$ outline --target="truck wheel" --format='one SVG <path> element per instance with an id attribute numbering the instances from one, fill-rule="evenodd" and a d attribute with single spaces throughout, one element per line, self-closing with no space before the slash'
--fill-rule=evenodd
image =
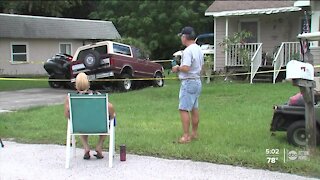
<path id="1" fill-rule="evenodd" d="M 156 73 L 155 78 L 156 78 L 153 82 L 153 87 L 163 87 L 164 85 L 164 81 L 162 73 Z"/>
<path id="2" fill-rule="evenodd" d="M 91 69 L 97 69 L 95 68 L 99 67 L 100 63 L 100 55 L 97 51 L 91 50 L 89 50 L 85 53 L 84 53 L 83 57 L 80 58 L 83 59 L 83 62 L 86 68 Z"/>
<path id="3" fill-rule="evenodd" d="M 287 138 L 289 143 L 294 145 L 297 146 L 305 146 L 306 144 L 305 124 L 305 122 L 304 120 L 300 120 L 291 124 L 287 130 Z"/>
<path id="4" fill-rule="evenodd" d="M 61 88 L 62 86 L 62 82 L 56 81 L 53 80 L 57 79 L 53 76 L 50 76 L 48 82 L 50 87 L 53 88 L 58 89 L 56 88 Z M 51 81 L 52 80 L 54 81 Z"/>
<path id="5" fill-rule="evenodd" d="M 122 74 L 121 77 L 121 79 L 124 79 L 121 81 L 119 81 L 119 88 L 123 91 L 128 91 L 132 90 L 133 86 L 133 81 L 131 80 L 132 76 L 127 74 Z"/>

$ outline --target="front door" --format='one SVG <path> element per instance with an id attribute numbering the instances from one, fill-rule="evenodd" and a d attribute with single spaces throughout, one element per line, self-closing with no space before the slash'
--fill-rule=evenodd
<path id="1" fill-rule="evenodd" d="M 252 37 L 246 39 L 246 42 L 249 43 L 257 43 L 259 41 L 259 37 L 258 26 L 259 25 L 258 21 L 242 21 L 244 22 L 240 22 L 240 31 L 246 31 L 251 33 L 252 35 Z"/>

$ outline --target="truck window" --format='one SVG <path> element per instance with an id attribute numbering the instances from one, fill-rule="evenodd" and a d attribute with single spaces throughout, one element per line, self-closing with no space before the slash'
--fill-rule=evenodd
<path id="1" fill-rule="evenodd" d="M 94 47 L 94 50 L 98 52 L 99 52 L 100 55 L 107 54 L 107 45 L 102 46 Z"/>
<path id="2" fill-rule="evenodd" d="M 136 48 L 133 48 L 133 49 L 135 53 L 136 58 L 141 59 L 146 59 L 146 58 L 142 52 L 141 53 L 140 49 Z"/>
<path id="3" fill-rule="evenodd" d="M 130 47 L 118 44 L 113 44 L 113 49 L 115 53 L 126 55 L 131 56 L 131 54 Z"/>
<path id="4" fill-rule="evenodd" d="M 100 55 L 104 55 L 107 54 L 107 45 L 103 45 L 105 46 L 99 46 L 84 50 L 80 51 L 78 55 L 77 60 L 81 60 L 79 59 L 82 58 L 87 54 L 87 52 L 91 49 L 98 52 Z"/>

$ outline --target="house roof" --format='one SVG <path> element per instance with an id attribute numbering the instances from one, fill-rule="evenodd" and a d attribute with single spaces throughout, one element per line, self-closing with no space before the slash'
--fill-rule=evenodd
<path id="1" fill-rule="evenodd" d="M 62 39 L 116 39 L 121 37 L 119 33 L 111 21 L 89 20 L 80 19 L 62 18 L 49 17 L 33 16 L 22 15 L 4 14 L 0 13 L 0 38 L 29 38 Z"/>
<path id="2" fill-rule="evenodd" d="M 258 14 L 271 14 L 285 12 L 299 11 L 302 9 L 299 7 L 294 6 L 295 1 L 251 1 L 241 1 L 219 0 L 215 0 L 211 5 L 206 11 L 205 14 L 207 16 L 213 16 L 217 17 L 224 16 L 237 16 L 241 15 Z"/>

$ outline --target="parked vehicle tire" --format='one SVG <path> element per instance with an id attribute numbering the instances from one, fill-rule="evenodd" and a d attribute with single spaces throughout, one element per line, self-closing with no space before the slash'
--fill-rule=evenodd
<path id="1" fill-rule="evenodd" d="M 287 132 L 287 138 L 289 143 L 294 145 L 297 146 L 305 146 L 306 144 L 305 126 L 305 122 L 304 120 L 300 120 L 293 123 L 288 127 Z"/>
<path id="2" fill-rule="evenodd" d="M 299 120 L 301 121 L 297 121 L 291 124 L 287 130 L 287 138 L 289 143 L 294 145 L 297 146 L 305 146 L 306 144 L 305 126 L 305 121 L 303 120 Z M 317 145 L 320 145 L 320 131 L 318 127 L 316 130 L 316 140 Z"/>
<path id="3" fill-rule="evenodd" d="M 53 76 L 50 76 L 48 82 L 50 87 L 53 88 L 58 89 L 56 88 L 61 88 L 63 84 L 61 83 L 63 82 L 55 81 L 53 80 L 57 79 Z M 54 81 L 51 81 L 52 80 Z"/>
<path id="4" fill-rule="evenodd" d="M 133 86 L 132 76 L 128 74 L 122 74 L 120 78 L 124 80 L 123 81 L 119 81 L 119 87 L 121 91 L 128 91 L 132 90 Z"/>
<path id="5" fill-rule="evenodd" d="M 153 87 L 163 87 L 164 85 L 164 81 L 162 73 L 158 73 L 160 72 L 156 73 L 155 78 L 156 78 L 153 82 Z"/>
<path id="6" fill-rule="evenodd" d="M 95 68 L 99 67 L 100 63 L 100 56 L 99 52 L 93 50 L 89 50 L 87 51 L 79 58 L 83 59 L 83 62 L 86 68 L 91 69 L 97 69 Z"/>

